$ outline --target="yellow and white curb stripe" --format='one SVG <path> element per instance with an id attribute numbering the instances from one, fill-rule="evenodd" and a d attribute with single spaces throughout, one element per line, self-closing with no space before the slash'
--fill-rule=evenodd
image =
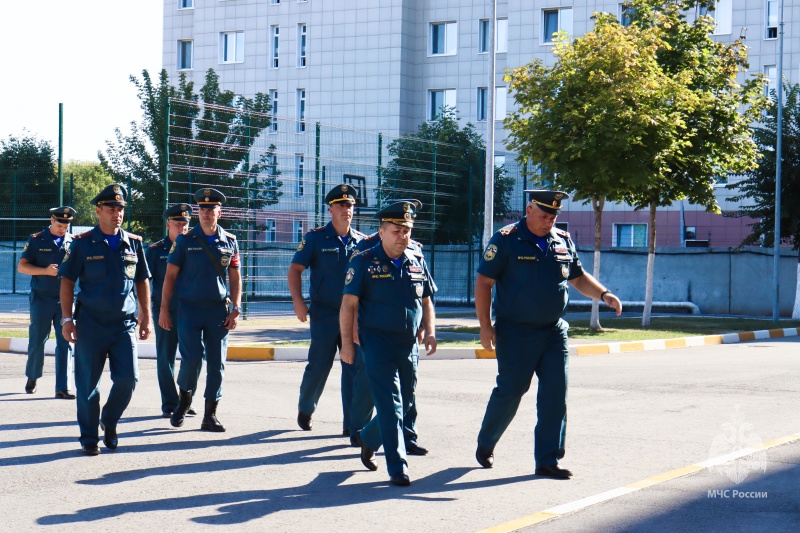
<path id="1" fill-rule="evenodd" d="M 607 501 L 656 485 L 669 481 L 738 459 L 754 453 L 800 440 L 800 432 L 798 432 L 753 446 L 741 449 L 731 453 L 644 479 L 630 484 L 548 509 L 480 531 L 479 533 L 508 533 L 575 512 L 599 503 Z"/>
<path id="2" fill-rule="evenodd" d="M 778 329 L 670 339 L 576 345 L 570 346 L 570 352 L 579 356 L 623 353 L 735 343 L 746 341 L 770 339 L 800 335 L 800 328 Z M 308 347 L 254 346 L 245 346 L 229 345 L 227 359 L 231 361 L 301 361 L 307 359 Z M 437 360 L 482 359 L 496 359 L 495 353 L 479 348 L 461 347 L 452 348 L 440 347 L 433 357 Z M 28 338 L 0 338 L 0 352 L 27 353 Z M 155 343 L 139 343 L 137 346 L 138 356 L 145 359 L 156 358 Z M 45 351 L 46 355 L 53 355 L 55 350 L 55 340 L 51 339 L 46 342 Z M 421 351 L 421 359 L 425 358 L 423 349 Z"/>
<path id="3" fill-rule="evenodd" d="M 711 345 L 739 343 L 739 342 L 797 336 L 800 332 L 800 328 L 784 328 L 782 329 L 764 330 L 704 336 L 625 342 L 579 345 L 575 347 L 577 356 L 620 353 L 639 351 L 660 350 Z"/>

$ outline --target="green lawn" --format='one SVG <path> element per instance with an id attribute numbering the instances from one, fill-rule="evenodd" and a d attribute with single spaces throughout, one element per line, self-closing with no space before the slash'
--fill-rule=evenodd
<path id="1" fill-rule="evenodd" d="M 605 331 L 601 333 L 594 333 L 589 330 L 589 320 L 574 320 L 570 322 L 569 336 L 573 339 L 585 339 L 599 342 L 614 341 L 631 341 L 685 337 L 782 328 L 800 327 L 800 321 L 783 320 L 776 324 L 767 319 L 715 318 L 709 318 L 687 315 L 672 317 L 660 317 L 652 318 L 650 328 L 642 328 L 640 318 L 605 318 L 600 321 Z M 478 334 L 480 330 L 476 327 L 455 327 L 444 330 L 454 332 Z"/>

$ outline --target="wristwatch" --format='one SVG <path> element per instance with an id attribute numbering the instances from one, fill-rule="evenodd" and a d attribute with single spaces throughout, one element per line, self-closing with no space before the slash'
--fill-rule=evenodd
<path id="1" fill-rule="evenodd" d="M 237 311 L 241 313 L 242 312 L 242 308 L 234 305 L 232 308 L 233 311 Z"/>
<path id="2" fill-rule="evenodd" d="M 63 327 L 65 323 L 69 322 L 73 322 L 73 318 L 71 317 L 65 317 L 60 320 L 60 325 Z"/>

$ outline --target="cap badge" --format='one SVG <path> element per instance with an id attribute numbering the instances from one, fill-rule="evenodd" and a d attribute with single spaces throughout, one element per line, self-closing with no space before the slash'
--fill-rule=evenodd
<path id="1" fill-rule="evenodd" d="M 341 189 L 343 192 L 347 192 L 348 187 L 347 185 L 343 185 L 342 184 Z"/>
<path id="2" fill-rule="evenodd" d="M 114 193 L 120 193 L 120 187 L 118 185 L 114 185 L 112 189 Z"/>
<path id="3" fill-rule="evenodd" d="M 186 204 L 181 204 L 181 209 L 184 211 L 188 210 L 189 208 L 190 207 Z"/>
<path id="4" fill-rule="evenodd" d="M 204 196 L 210 196 L 211 194 L 211 189 L 204 189 L 204 193 L 203 191 Z"/>
<path id="5" fill-rule="evenodd" d="M 554 197 L 556 200 L 560 200 L 563 196 L 563 194 L 561 193 L 556 193 L 554 196 Z"/>
<path id="6" fill-rule="evenodd" d="M 403 206 L 403 210 L 407 213 L 411 211 L 411 204 L 409 203 L 404 203 Z"/>

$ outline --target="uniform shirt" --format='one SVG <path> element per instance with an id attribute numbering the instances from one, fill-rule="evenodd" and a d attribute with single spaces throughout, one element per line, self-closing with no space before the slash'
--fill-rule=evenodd
<path id="1" fill-rule="evenodd" d="M 310 300 L 314 303 L 337 309 L 341 306 L 342 294 L 345 273 L 350 259 L 354 253 L 357 245 L 366 235 L 351 228 L 348 234 L 350 238 L 346 246 L 340 239 L 331 221 L 324 226 L 312 230 L 307 233 L 294 255 L 291 262 L 311 269 L 310 276 Z"/>
<path id="2" fill-rule="evenodd" d="M 525 217 L 520 222 L 505 227 L 493 235 L 480 261 L 478 273 L 495 280 L 495 306 L 497 318 L 535 327 L 546 327 L 555 323 L 565 312 L 569 296 L 567 281 L 580 277 L 584 273 L 574 245 L 567 232 L 555 229 L 546 237 L 547 246 L 544 252 L 537 246 L 535 236 L 528 230 Z"/>
<path id="3" fill-rule="evenodd" d="M 79 280 L 80 288 L 76 301 L 81 305 L 81 312 L 88 312 L 97 320 L 108 322 L 124 319 L 133 316 L 136 310 L 136 301 L 133 290 L 136 283 L 148 280 L 150 276 L 140 237 L 126 232 L 120 229 L 120 242 L 117 251 L 112 251 L 98 225 L 91 230 L 75 237 L 59 269 L 60 275 L 74 282 Z"/>
<path id="4" fill-rule="evenodd" d="M 151 295 L 152 309 L 158 313 L 161 304 L 163 284 L 167 267 L 167 259 L 172 243 L 168 235 L 163 239 L 150 245 L 145 251 L 145 255 L 152 277 L 152 286 Z M 169 308 L 172 312 L 177 309 L 177 298 L 172 298 Z"/>
<path id="5" fill-rule="evenodd" d="M 61 245 L 57 246 L 48 227 L 37 233 L 31 235 L 26 243 L 21 257 L 26 259 L 32 265 L 38 267 L 46 267 L 52 264 L 60 265 L 69 247 L 73 237 L 68 232 L 64 235 Z M 60 276 L 32 275 L 31 280 L 31 289 L 36 292 L 50 296 L 58 296 L 60 291 Z"/>
<path id="6" fill-rule="evenodd" d="M 219 226 L 212 242 L 208 243 L 207 237 L 204 233 L 200 223 L 184 235 L 179 235 L 172 245 L 166 263 L 175 265 L 181 268 L 177 281 L 174 295 L 177 299 L 188 302 L 209 302 L 224 301 L 229 295 L 226 282 L 228 268 L 239 269 L 240 263 L 238 244 L 236 237 Z M 215 262 L 213 264 L 202 244 L 207 245 Z M 217 266 L 225 274 L 225 278 L 220 277 Z"/>
<path id="7" fill-rule="evenodd" d="M 394 265 L 379 242 L 376 246 L 353 257 L 345 276 L 344 294 L 350 294 L 359 297 L 358 322 L 360 328 L 374 329 L 401 334 L 402 340 L 413 341 L 422 321 L 422 312 L 421 299 L 431 297 L 436 290 L 422 254 L 406 249 L 401 257 L 402 262 L 399 268 Z"/>

